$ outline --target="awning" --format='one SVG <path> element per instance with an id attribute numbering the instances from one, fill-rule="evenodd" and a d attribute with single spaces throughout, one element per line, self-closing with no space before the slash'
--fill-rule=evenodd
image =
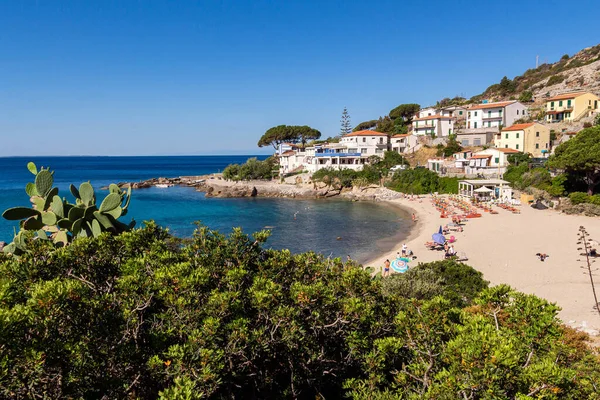
<path id="1" fill-rule="evenodd" d="M 475 192 L 480 193 L 488 193 L 493 191 L 493 190 L 488 188 L 484 186 L 481 187 L 473 191 Z"/>

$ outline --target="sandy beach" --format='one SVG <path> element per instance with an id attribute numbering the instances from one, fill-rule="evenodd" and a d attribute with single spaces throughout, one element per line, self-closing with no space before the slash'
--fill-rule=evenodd
<path id="1" fill-rule="evenodd" d="M 585 226 L 592 240 L 600 240 L 600 222 L 598 218 L 568 215 L 552 210 L 535 210 L 528 206 L 520 206 L 521 215 L 497 208 L 499 213 L 492 215 L 484 212 L 481 218 L 468 219 L 464 227 L 464 231 L 451 233 L 456 237 L 455 250 L 468 256 L 467 264 L 482 272 L 491 285 L 505 283 L 520 291 L 533 294 L 557 303 L 562 309 L 559 315 L 566 324 L 584 330 L 593 335 L 600 331 L 600 316 L 592 309 L 594 301 L 589 276 L 586 271 L 580 268 L 584 263 L 577 246 L 579 226 Z M 413 210 L 417 216 L 416 226 L 406 243 L 416 256 L 418 262 L 427 262 L 444 259 L 443 251 L 432 251 L 425 248 L 424 243 L 431 240 L 431 235 L 438 231 L 440 225 L 446 225 L 450 220 L 441 218 L 431 201 L 431 196 L 421 196 L 420 200 L 399 199 L 389 200 L 394 204 Z M 380 268 L 386 259 L 393 259 L 404 243 L 399 243 L 394 250 L 364 264 Z M 542 263 L 535 253 L 545 253 L 550 256 Z M 600 289 L 600 276 L 597 276 L 598 284 Z"/>

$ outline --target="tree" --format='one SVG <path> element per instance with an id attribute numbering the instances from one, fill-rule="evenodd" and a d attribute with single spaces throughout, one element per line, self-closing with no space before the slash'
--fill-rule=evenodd
<path id="1" fill-rule="evenodd" d="M 341 119 L 341 125 L 340 136 L 343 136 L 348 134 L 352 132 L 352 128 L 351 124 L 350 115 L 349 115 L 346 107 L 344 107 L 344 108 Z"/>
<path id="2" fill-rule="evenodd" d="M 411 124 L 413 116 L 418 113 L 420 109 L 420 104 L 410 103 L 408 104 L 402 104 L 396 107 L 389 112 L 389 118 L 394 119 L 400 118 L 404 120 L 407 125 Z"/>
<path id="3" fill-rule="evenodd" d="M 281 125 L 271 128 L 265 132 L 258 142 L 258 147 L 263 147 L 268 145 L 272 145 L 277 150 L 281 143 L 289 142 L 296 143 L 300 142 L 304 145 L 309 140 L 314 140 L 320 138 L 321 134 L 319 131 L 308 126 L 294 126 Z"/>
<path id="4" fill-rule="evenodd" d="M 551 168 L 562 169 L 568 172 L 581 175 L 587 186 L 587 193 L 592 196 L 596 187 L 600 182 L 600 126 L 582 129 L 573 139 L 563 143 L 556 148 L 555 154 L 550 157 L 548 164 Z"/>
<path id="5" fill-rule="evenodd" d="M 596 115 L 596 116 L 594 120 L 594 126 L 600 126 L 600 114 Z"/>
<path id="6" fill-rule="evenodd" d="M 531 91 L 527 90 L 524 90 L 520 95 L 518 100 L 521 102 L 529 102 L 533 101 L 533 94 Z"/>
<path id="7" fill-rule="evenodd" d="M 354 131 L 369 130 L 377 126 L 378 120 L 371 120 L 363 122 L 362 122 L 357 125 L 353 130 Z"/>

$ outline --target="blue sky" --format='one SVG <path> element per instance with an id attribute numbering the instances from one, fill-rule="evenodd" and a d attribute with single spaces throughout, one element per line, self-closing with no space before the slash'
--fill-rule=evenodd
<path id="1" fill-rule="evenodd" d="M 354 124 L 384 115 L 398 104 L 412 102 L 427 105 L 445 97 L 476 95 L 505 75 L 511 78 L 535 66 L 535 56 L 553 63 L 561 56 L 600 43 L 598 27 L 599 1 L 580 1 L 575 9 L 562 1 L 445 2 L 289 0 L 273 1 L 117 1 L 0 0 L 0 156 L 25 155 L 151 155 L 174 154 L 259 154 L 256 143 L 265 130 L 278 124 L 306 124 L 320 130 L 326 136 L 338 134 L 342 109 L 347 106 Z"/>

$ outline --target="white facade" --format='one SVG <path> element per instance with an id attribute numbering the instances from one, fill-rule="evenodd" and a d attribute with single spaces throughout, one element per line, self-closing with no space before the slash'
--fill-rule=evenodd
<path id="1" fill-rule="evenodd" d="M 302 170 L 312 173 L 324 168 L 362 170 L 363 166 L 369 163 L 369 158 L 373 156 L 383 157 L 384 151 L 388 150 L 389 142 L 387 134 L 371 131 L 359 131 L 343 136 L 339 143 L 333 143 L 310 146 L 305 149 L 289 150 L 280 155 L 280 173 L 281 175 Z"/>
<path id="2" fill-rule="evenodd" d="M 418 143 L 418 139 L 415 135 L 409 134 L 399 134 L 391 137 L 390 140 L 390 146 L 391 150 L 402 154 L 410 152 L 416 147 Z"/>
<path id="3" fill-rule="evenodd" d="M 504 174 L 508 165 L 508 156 L 511 154 L 519 153 L 519 151 L 512 149 L 505 149 L 492 148 L 483 150 L 473 154 L 471 156 L 468 160 L 470 162 L 465 167 L 465 174 L 481 174 L 485 176 L 500 176 Z"/>
<path id="4" fill-rule="evenodd" d="M 502 102 L 481 104 L 472 107 L 467 110 L 467 114 L 466 129 L 495 128 L 497 131 L 500 126 L 506 127 L 513 125 L 515 121 L 528 116 L 528 110 L 526 106 L 517 101 Z"/>
<path id="5" fill-rule="evenodd" d="M 454 121 L 452 117 L 435 114 L 436 115 L 427 116 L 413 119 L 412 123 L 413 135 L 422 136 L 426 135 L 438 138 L 442 137 L 446 137 L 453 134 Z"/>

